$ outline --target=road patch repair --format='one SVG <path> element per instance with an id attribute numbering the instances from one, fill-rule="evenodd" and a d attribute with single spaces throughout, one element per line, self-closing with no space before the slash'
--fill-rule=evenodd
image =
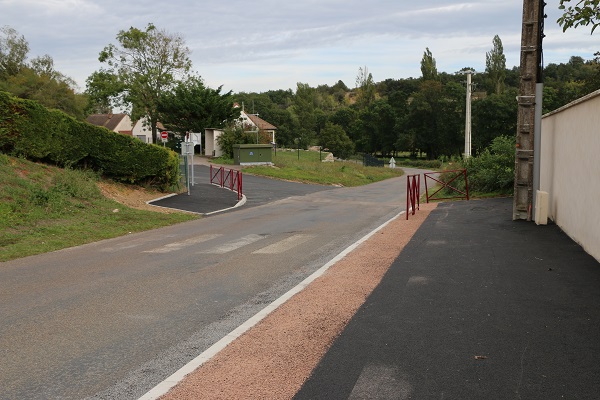
<path id="1" fill-rule="evenodd" d="M 297 392 L 333 342 L 368 296 L 379 283 L 385 273 L 435 205 L 422 205 L 420 211 L 408 221 L 398 215 L 375 230 L 327 264 L 281 298 L 276 301 L 145 395 L 140 399 L 235 399 L 258 398 L 280 399 L 291 398 Z"/>

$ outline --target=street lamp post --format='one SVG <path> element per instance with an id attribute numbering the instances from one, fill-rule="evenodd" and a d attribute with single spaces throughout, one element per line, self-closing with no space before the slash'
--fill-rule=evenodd
<path id="1" fill-rule="evenodd" d="M 466 89 L 466 98 L 465 121 L 465 143 L 464 158 L 468 158 L 471 157 L 472 142 L 471 117 L 471 106 L 472 90 L 473 86 L 472 81 L 472 75 L 476 73 L 474 70 L 466 69 L 458 73 L 467 74 Z"/>

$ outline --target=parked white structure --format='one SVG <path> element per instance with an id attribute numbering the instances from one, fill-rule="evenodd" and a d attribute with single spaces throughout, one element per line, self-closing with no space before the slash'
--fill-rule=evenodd
<path id="1" fill-rule="evenodd" d="M 556 223 L 561 229 L 582 246 L 584 250 L 600 261 L 600 178 L 600 89 L 561 108 L 543 116 L 541 128 L 540 175 L 540 190 L 548 192 L 548 217 Z"/>
<path id="2" fill-rule="evenodd" d="M 206 156 L 219 157 L 223 155 L 223 152 L 221 148 L 218 143 L 218 137 L 223 134 L 224 131 L 222 129 L 214 128 L 205 128 L 205 150 L 204 152 Z"/>

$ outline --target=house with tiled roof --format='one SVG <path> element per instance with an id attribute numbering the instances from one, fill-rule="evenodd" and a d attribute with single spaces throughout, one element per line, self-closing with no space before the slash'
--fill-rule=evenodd
<path id="1" fill-rule="evenodd" d="M 149 125 L 146 121 L 145 117 L 133 123 L 128 115 L 123 113 L 111 114 L 93 114 L 85 118 L 87 122 L 97 126 L 102 126 L 112 131 L 134 137 L 146 143 L 152 143 L 152 133 Z M 158 121 L 157 126 L 159 132 L 167 129 Z"/>
<path id="2" fill-rule="evenodd" d="M 271 143 L 275 143 L 275 134 L 277 127 L 259 117 L 259 114 L 252 114 L 248 113 L 244 110 L 242 110 L 240 116 L 240 120 L 244 127 L 245 131 L 258 131 L 268 133 L 271 137 Z"/>
<path id="3" fill-rule="evenodd" d="M 152 132 L 149 123 L 145 117 L 135 122 L 134 127 L 133 125 L 132 135 L 142 141 L 146 143 L 152 143 Z M 157 127 L 158 133 L 167 130 L 160 122 L 157 122 Z M 160 133 L 158 137 L 160 140 Z"/>
<path id="4" fill-rule="evenodd" d="M 257 142 L 258 140 L 258 132 L 263 133 L 269 136 L 271 140 L 271 143 L 275 143 L 275 134 L 277 127 L 259 117 L 258 114 L 250 114 L 243 110 L 242 110 L 237 123 L 243 126 L 244 131 L 249 132 L 257 132 Z M 218 157 L 224 154 L 218 143 L 218 139 L 224 132 L 224 130 L 220 128 L 205 128 L 205 154 L 209 156 Z M 237 104 L 233 107 L 240 107 Z"/>
<path id="5" fill-rule="evenodd" d="M 89 123 L 97 126 L 101 126 L 115 132 L 127 135 L 132 136 L 133 126 L 132 122 L 129 116 L 126 114 L 121 113 L 115 114 L 109 113 L 111 114 L 93 114 L 87 117 L 86 120 Z"/>

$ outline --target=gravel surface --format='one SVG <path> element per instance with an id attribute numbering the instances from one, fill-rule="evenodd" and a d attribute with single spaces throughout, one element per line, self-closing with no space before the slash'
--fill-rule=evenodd
<path id="1" fill-rule="evenodd" d="M 435 205 L 425 203 L 418 212 L 407 220 L 404 215 L 394 220 L 329 269 L 326 273 L 269 315 L 251 329 L 193 372 L 160 399 L 167 400 L 186 399 L 291 399 L 297 392 L 336 338 L 378 283 Z"/>

